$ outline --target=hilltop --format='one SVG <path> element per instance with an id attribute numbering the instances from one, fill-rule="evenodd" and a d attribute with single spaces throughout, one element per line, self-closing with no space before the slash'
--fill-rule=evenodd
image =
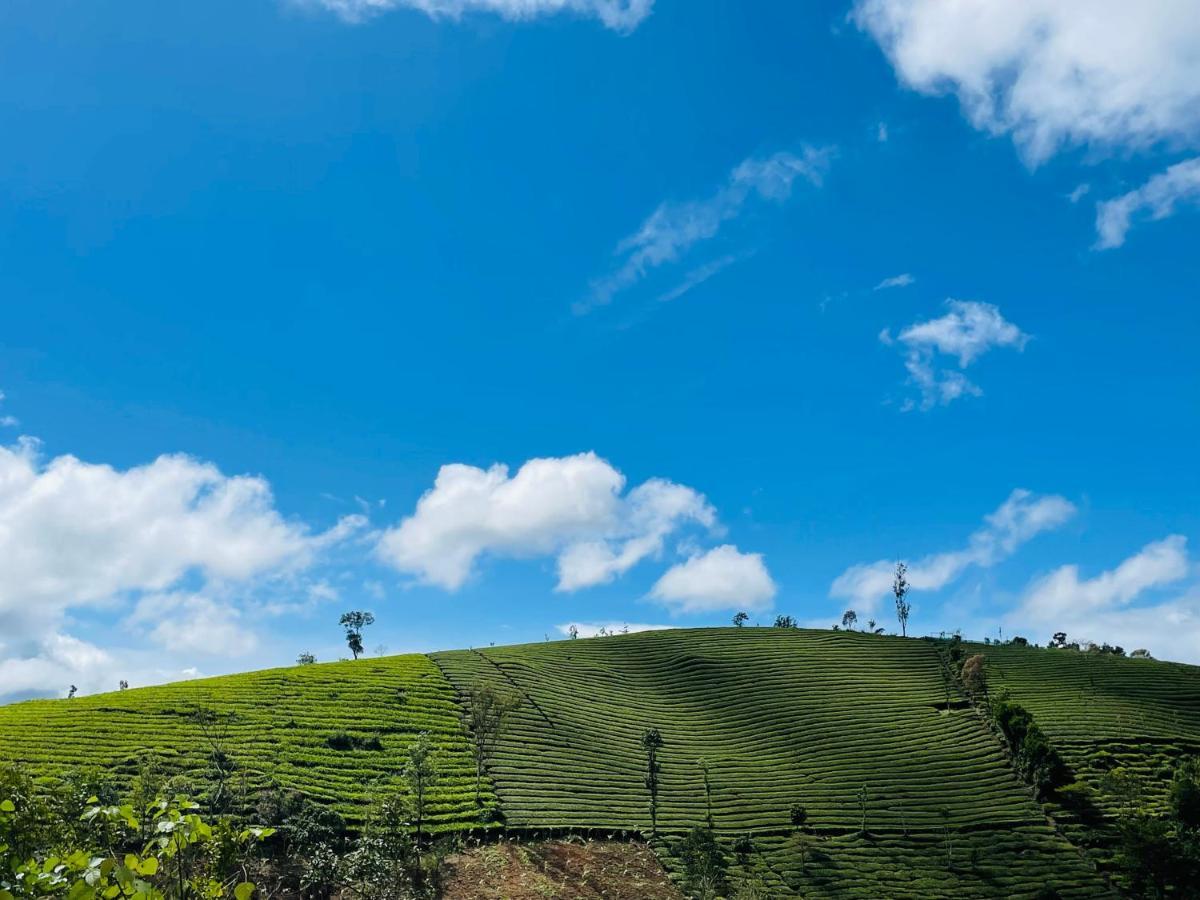
<path id="1" fill-rule="evenodd" d="M 1138 776 L 1151 806 L 1164 804 L 1173 764 L 1200 751 L 1200 669 L 1184 665 L 1025 647 L 965 644 L 844 632 L 765 628 L 681 630 L 292 667 L 61 701 L 32 701 L 0 708 L 0 760 L 15 760 L 49 781 L 91 767 L 129 780 L 149 752 L 167 769 L 200 779 L 211 762 L 212 741 L 197 722 L 196 709 L 208 710 L 221 725 L 222 752 L 236 761 L 236 788 L 246 796 L 271 783 L 294 789 L 337 810 L 352 824 L 361 818 L 375 780 L 399 773 L 407 747 L 423 730 L 433 737 L 440 777 L 431 800 L 429 827 L 438 833 L 505 834 L 510 838 L 579 835 L 647 838 L 672 873 L 681 875 L 680 840 L 695 826 L 710 823 L 726 857 L 731 883 L 756 886 L 767 897 L 1098 897 L 1113 894 L 1104 869 L 1111 860 L 1111 822 L 1121 802 L 1103 776 L 1118 766 Z M 962 657 L 984 653 L 990 693 L 1003 691 L 1030 714 L 1068 767 L 1073 790 L 1039 796 L 1022 776 L 1013 754 L 956 676 Z M 496 683 L 520 698 L 489 762 L 480 810 L 461 697 L 479 683 Z M 641 735 L 649 727 L 662 734 L 657 833 L 651 827 Z"/>

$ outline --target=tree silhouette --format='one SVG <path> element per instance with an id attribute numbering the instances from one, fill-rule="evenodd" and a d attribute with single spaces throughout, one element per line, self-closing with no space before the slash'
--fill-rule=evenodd
<path id="1" fill-rule="evenodd" d="M 907 626 L 912 605 L 907 602 L 906 597 L 909 590 L 909 585 L 906 579 L 907 567 L 905 563 L 901 561 L 896 564 L 895 576 L 892 590 L 895 597 L 895 604 L 897 616 L 902 632 L 902 636 L 906 636 Z"/>
<path id="2" fill-rule="evenodd" d="M 339 623 L 345 630 L 348 646 L 356 660 L 364 651 L 362 636 L 362 632 L 364 628 L 374 623 L 375 619 L 372 613 L 360 611 L 352 611 L 344 613 L 340 618 Z"/>

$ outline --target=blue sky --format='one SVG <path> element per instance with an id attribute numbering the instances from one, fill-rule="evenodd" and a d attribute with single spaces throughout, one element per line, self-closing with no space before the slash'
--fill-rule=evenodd
<path id="1" fill-rule="evenodd" d="M 15 0 L 0 10 L 0 418 L 0 698 L 62 693 L 289 663 L 301 649 L 331 660 L 345 653 L 336 618 L 347 608 L 375 611 L 366 644 L 396 652 L 556 638 L 564 627 L 724 624 L 741 607 L 766 624 L 781 612 L 827 627 L 849 607 L 894 629 L 885 570 L 899 557 L 914 569 L 912 632 L 1021 633 L 1043 643 L 1053 630 L 1200 663 L 1200 484 L 1195 463 L 1199 433 L 1200 27 L 1177 0 L 1112 7 L 1098 19 L 1081 2 L 979 0 L 973 20 L 924 0 L 751 4 L 697 0 L 217 0 L 187 4 Z"/>

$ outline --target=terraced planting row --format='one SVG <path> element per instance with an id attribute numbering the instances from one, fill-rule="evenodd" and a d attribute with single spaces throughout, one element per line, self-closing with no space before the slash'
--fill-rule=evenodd
<path id="1" fill-rule="evenodd" d="M 947 689 L 936 647 L 928 642 L 850 633 L 765 629 L 700 629 L 436 654 L 433 659 L 461 690 L 480 679 L 506 683 L 527 698 L 506 729 L 490 771 L 510 825 L 650 829 L 641 732 L 654 726 L 662 735 L 659 830 L 669 840 L 711 817 L 724 838 L 745 832 L 767 841 L 771 851 L 755 854 L 753 865 L 774 890 L 792 892 L 803 884 L 806 895 L 903 896 L 902 883 L 913 882 L 911 896 L 997 896 L 980 874 L 977 894 L 966 891 L 944 857 L 929 851 L 947 840 L 975 847 L 983 872 L 992 871 L 1011 896 L 1038 890 L 1051 870 L 1086 896 L 1104 896 L 1106 887 L 1074 849 L 1055 834 L 1025 786 L 1016 778 L 998 742 L 970 709 L 946 700 Z M 808 832 L 822 849 L 805 866 L 789 842 L 791 806 L 806 807 Z M 853 889 L 843 888 L 845 872 L 854 872 Z"/>
<path id="2" fill-rule="evenodd" d="M 970 645 L 970 652 L 983 653 L 988 660 L 987 671 L 993 690 L 1004 688 L 1031 713 L 1079 779 L 1091 789 L 1098 807 L 1113 815 L 1121 801 L 1106 791 L 1103 776 L 1119 765 L 1138 777 L 1145 797 L 1151 804 L 1164 802 L 1173 767 L 1182 757 L 1200 755 L 1200 667 L 1063 650 L 1018 647 Z"/>
<path id="3" fill-rule="evenodd" d="M 127 781 L 149 753 L 170 773 L 198 774 L 208 767 L 213 747 L 195 720 L 198 709 L 214 713 L 217 724 L 210 730 L 225 735 L 218 741 L 234 766 L 233 790 L 245 788 L 249 795 L 272 780 L 332 806 L 353 822 L 360 820 L 374 781 L 393 778 L 403 769 L 407 750 L 421 730 L 431 733 L 441 777 L 431 797 L 429 820 L 432 828 L 444 830 L 477 826 L 474 768 L 453 689 L 426 655 L 406 656 L 270 670 L 59 701 L 30 701 L 0 708 L 0 761 L 19 762 L 47 780 L 88 769 L 105 770 Z M 495 800 L 488 786 L 485 802 Z"/>

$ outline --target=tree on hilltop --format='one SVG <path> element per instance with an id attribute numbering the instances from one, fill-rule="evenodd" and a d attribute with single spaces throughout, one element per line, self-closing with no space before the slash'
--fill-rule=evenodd
<path id="1" fill-rule="evenodd" d="M 853 610 L 847 610 L 843 615 L 841 625 L 847 630 L 854 630 L 854 627 L 857 622 L 857 613 Z"/>
<path id="2" fill-rule="evenodd" d="M 344 613 L 340 618 L 339 623 L 345 630 L 347 643 L 356 661 L 364 651 L 362 632 L 364 628 L 374 623 L 375 619 L 372 613 L 360 611 L 352 611 Z"/>
<path id="3" fill-rule="evenodd" d="M 902 632 L 902 636 L 906 636 L 907 625 L 911 610 L 911 606 L 906 599 L 909 589 L 909 585 L 906 579 L 907 566 L 903 561 L 897 562 L 892 590 L 895 597 L 895 605 L 897 616 Z"/>
<path id="4" fill-rule="evenodd" d="M 733 623 L 735 627 L 742 628 L 749 618 L 747 613 L 743 611 L 739 611 L 733 618 Z"/>
<path id="5" fill-rule="evenodd" d="M 296 662 L 299 666 L 316 664 L 316 659 L 315 655 L 307 651 L 303 651 L 298 656 Z"/>
<path id="6" fill-rule="evenodd" d="M 796 619 L 789 615 L 780 615 L 775 618 L 774 627 L 788 629 L 797 627 Z"/>

